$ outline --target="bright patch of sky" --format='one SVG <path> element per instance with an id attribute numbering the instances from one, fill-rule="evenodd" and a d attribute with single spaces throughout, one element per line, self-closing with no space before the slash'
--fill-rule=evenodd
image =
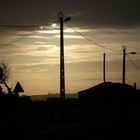
<path id="1" fill-rule="evenodd" d="M 100 44 L 103 46 L 120 51 L 111 51 L 98 46 L 90 42 L 81 36 L 76 33 L 71 29 L 65 26 L 64 34 L 65 48 L 66 88 L 66 93 L 75 93 L 82 89 L 84 89 L 102 82 L 102 69 L 103 53 L 106 52 L 106 62 L 107 60 L 106 69 L 107 81 L 121 82 L 122 60 L 122 45 L 127 45 L 127 52 L 136 51 L 137 55 L 129 56 L 134 62 L 137 66 L 137 69 L 140 69 L 140 51 L 139 46 L 140 44 L 139 39 L 140 29 L 120 29 L 120 30 L 108 28 L 98 29 L 85 28 L 81 28 L 75 27 L 75 29 L 83 35 Z M 0 39 L 0 53 L 1 57 L 8 57 L 11 61 L 11 77 L 9 81 L 10 85 L 15 85 L 16 81 L 20 81 L 25 89 L 25 94 L 47 94 L 48 92 L 55 93 L 59 93 L 59 57 L 60 53 L 59 40 L 59 29 L 53 30 L 53 26 L 52 28 L 46 29 L 38 30 L 34 32 L 30 31 L 7 31 Z M 135 69 L 131 63 L 127 59 L 127 82 L 131 84 L 137 82 L 140 88 L 140 78 L 136 77 L 139 75 L 139 71 Z"/>

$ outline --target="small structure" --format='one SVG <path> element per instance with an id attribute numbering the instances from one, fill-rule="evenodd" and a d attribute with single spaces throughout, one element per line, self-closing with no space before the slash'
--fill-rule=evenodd
<path id="1" fill-rule="evenodd" d="M 91 101 L 98 99 L 96 98 L 108 101 L 109 99 L 110 101 L 114 100 L 116 101 L 122 99 L 122 100 L 130 98 L 128 99 L 130 99 L 138 97 L 137 91 L 133 86 L 126 84 L 116 83 L 108 82 L 105 82 L 101 83 L 95 86 L 85 90 L 78 92 L 78 95 L 80 99 L 85 100 L 93 100 Z"/>
<path id="2" fill-rule="evenodd" d="M 19 96 L 19 92 L 24 92 L 24 91 L 20 83 L 21 82 L 17 82 L 17 83 L 13 91 L 14 95 Z"/>

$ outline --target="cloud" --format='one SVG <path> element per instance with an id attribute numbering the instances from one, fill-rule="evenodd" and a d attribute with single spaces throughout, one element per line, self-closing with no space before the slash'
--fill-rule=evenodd
<path id="1" fill-rule="evenodd" d="M 48 75 L 52 74 L 56 75 L 54 74 L 59 73 L 59 68 L 58 64 L 49 64 L 45 63 L 47 64 L 43 63 L 45 64 L 41 63 L 43 64 L 39 63 L 34 63 L 34 64 L 32 63 L 27 64 L 29 65 L 23 64 L 13 64 L 12 67 L 12 73 L 22 73 L 20 74 L 25 73 L 23 74 L 30 73 L 32 74 L 39 73 L 42 75 L 43 78 L 43 73 L 46 73 Z"/>
<path id="2" fill-rule="evenodd" d="M 41 46 L 36 49 L 34 50 L 39 51 L 44 51 L 48 50 L 48 48 Z"/>
<path id="3" fill-rule="evenodd" d="M 64 35 L 64 38 L 67 39 L 83 39 L 83 37 L 76 35 Z M 60 36 L 58 35 L 55 37 L 60 38 Z"/>
<path id="4" fill-rule="evenodd" d="M 45 41 L 46 37 L 39 35 L 33 35 L 28 38 L 39 39 L 44 39 Z"/>
<path id="5" fill-rule="evenodd" d="M 22 1 L 16 0 L 3 0 L 0 5 L 0 24 L 13 25 L 45 25 L 46 27 L 41 30 L 40 28 L 10 28 L 0 27 L 0 56 L 10 56 L 12 60 L 12 71 L 15 79 L 22 80 L 28 89 L 28 91 L 43 93 L 38 90 L 45 90 L 46 92 L 51 89 L 51 91 L 59 89 L 60 59 L 59 30 L 59 21 L 58 12 L 61 11 L 64 13 L 64 18 L 71 15 L 72 19 L 68 23 L 83 35 L 100 44 L 109 48 L 120 50 L 122 50 L 122 45 L 127 45 L 127 52 L 133 51 L 137 52 L 136 56 L 131 57 L 135 63 L 139 66 L 139 59 L 140 53 L 139 44 L 140 40 L 139 36 L 140 32 L 140 22 L 139 1 L 133 0 L 134 1 L 110 0 L 106 1 L 100 0 L 88 0 L 84 1 L 80 0 L 26 0 Z M 76 34 L 76 33 L 65 24 L 64 23 L 65 47 L 65 62 L 66 82 L 67 90 L 86 88 L 90 85 L 96 84 L 102 80 L 102 66 L 103 52 L 106 52 L 106 61 L 107 79 L 121 80 L 115 78 L 121 77 L 122 67 L 122 52 L 113 52 L 100 48 Z M 127 79 L 131 76 L 130 80 L 139 81 L 138 74 L 127 58 L 126 60 Z M 57 25 L 55 26 L 51 26 L 54 21 Z M 35 35 L 31 33 L 35 31 Z M 134 73 L 136 77 L 132 77 Z M 38 81 L 40 81 L 40 85 L 38 85 Z M 14 42 L 17 39 L 21 40 Z"/>
<path id="6" fill-rule="evenodd" d="M 63 11 L 65 16 L 69 16 L 69 14 L 72 18 L 72 21 L 69 21 L 81 26 L 103 27 L 125 28 L 130 28 L 140 26 L 140 22 L 139 1 L 135 0 L 131 1 L 113 0 L 104 1 L 98 0 L 91 1 L 91 0 L 82 1 L 80 0 L 73 0 L 69 1 L 63 0 L 56 1 L 58 0 L 46 0 L 48 1 L 43 0 L 37 1 L 39 0 L 29 0 L 31 1 L 23 0 L 25 1 L 14 0 L 10 1 L 6 0 L 1 2 L 0 9 L 0 14 L 1 24 L 14 24 L 12 25 L 19 24 L 25 25 L 32 24 L 47 23 L 51 21 L 52 22 L 58 20 L 58 13 L 60 10 Z"/>

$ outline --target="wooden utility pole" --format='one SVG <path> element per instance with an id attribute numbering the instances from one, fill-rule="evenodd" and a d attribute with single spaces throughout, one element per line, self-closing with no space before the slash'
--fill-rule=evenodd
<path id="1" fill-rule="evenodd" d="M 106 82 L 105 77 L 105 52 L 103 55 L 103 81 Z"/>
<path id="2" fill-rule="evenodd" d="M 63 22 L 67 22 L 67 21 L 71 20 L 71 17 L 66 17 L 65 19 L 62 12 L 59 12 L 58 17 L 59 17 L 60 25 L 60 99 L 63 99 L 61 100 L 65 99 L 65 67 L 64 63 L 65 65 L 64 60 L 64 44 L 63 29 Z"/>
<path id="3" fill-rule="evenodd" d="M 125 84 L 125 62 L 126 50 L 126 46 L 122 46 L 123 52 L 123 64 L 122 77 L 122 84 Z"/>
<path id="4" fill-rule="evenodd" d="M 59 16 L 60 24 L 60 99 L 65 99 L 65 78 L 64 63 L 64 45 L 63 30 L 63 21 L 64 21 L 63 17 L 63 13 L 61 11 L 58 16 Z"/>
<path id="5" fill-rule="evenodd" d="M 126 55 L 132 54 L 135 55 L 136 53 L 137 52 L 132 52 L 126 53 L 126 46 L 122 46 L 123 52 L 123 65 L 122 78 L 122 84 L 125 84 L 125 80 L 126 72 L 126 67 L 125 63 L 126 59 Z"/>

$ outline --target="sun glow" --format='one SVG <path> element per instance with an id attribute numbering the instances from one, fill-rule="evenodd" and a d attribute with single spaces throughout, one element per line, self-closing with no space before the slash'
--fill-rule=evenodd
<path id="1" fill-rule="evenodd" d="M 54 28 L 58 27 L 56 23 L 52 23 L 54 24 L 50 25 Z"/>

